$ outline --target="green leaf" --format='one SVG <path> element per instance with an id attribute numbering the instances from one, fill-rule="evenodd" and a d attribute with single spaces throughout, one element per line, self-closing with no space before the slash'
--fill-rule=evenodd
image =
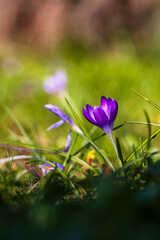
<path id="1" fill-rule="evenodd" d="M 90 139 L 91 139 L 91 138 L 84 127 L 80 119 L 76 113 L 67 99 L 65 97 L 65 100 L 74 117 L 77 123 L 77 124 L 86 136 Z"/>
<path id="2" fill-rule="evenodd" d="M 97 145 L 95 145 L 93 141 L 86 137 L 86 136 L 79 133 L 73 130 L 74 132 L 83 138 L 88 142 L 90 143 L 90 144 L 101 157 L 103 160 L 101 163 L 102 164 L 106 163 L 106 165 L 107 163 L 114 172 L 115 170 L 115 169 L 112 163 L 111 162 L 104 154 L 99 148 Z"/>

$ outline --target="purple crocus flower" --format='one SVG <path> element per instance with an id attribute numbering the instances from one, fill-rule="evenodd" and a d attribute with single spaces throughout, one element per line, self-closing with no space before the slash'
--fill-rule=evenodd
<path id="1" fill-rule="evenodd" d="M 53 75 L 48 77 L 44 80 L 43 87 L 44 91 L 48 93 L 49 94 L 57 94 L 61 93 L 66 89 L 67 83 L 67 77 L 65 71 L 61 70 L 57 70 L 59 71 L 56 71 Z"/>
<path id="2" fill-rule="evenodd" d="M 44 164 L 38 166 L 41 168 L 41 169 L 43 173 L 43 177 L 44 176 L 50 172 L 51 171 L 55 169 L 56 168 L 47 163 Z M 64 166 L 62 166 L 62 165 L 58 163 L 52 162 L 54 165 L 63 171 L 64 171 Z"/>
<path id="3" fill-rule="evenodd" d="M 83 106 L 83 114 L 86 119 L 91 123 L 94 125 L 95 125 L 102 129 L 110 138 L 116 151 L 117 155 L 118 157 L 118 155 L 115 143 L 114 142 L 113 137 L 112 135 L 114 122 L 116 118 L 118 110 L 118 105 L 115 99 L 107 98 L 103 96 L 101 98 L 101 107 L 97 106 L 94 107 L 94 108 L 87 104 L 86 106 L 86 110 Z"/>
<path id="4" fill-rule="evenodd" d="M 111 136 L 112 134 L 114 122 L 117 114 L 118 109 L 118 105 L 115 99 L 107 98 L 103 96 L 101 98 L 101 107 L 97 106 L 94 107 L 94 108 L 87 104 L 86 106 L 86 110 L 83 106 L 83 113 L 86 119 L 91 123 L 101 128 L 107 135 Z"/>
<path id="5" fill-rule="evenodd" d="M 61 118 L 61 120 L 50 126 L 47 130 L 51 130 L 52 129 L 57 128 L 63 124 L 65 123 L 69 124 L 72 128 L 73 129 L 78 132 L 81 133 L 83 132 L 79 129 L 79 128 L 68 115 L 65 114 L 59 107 L 49 104 L 43 106 L 47 109 L 56 115 L 57 116 Z M 64 151 L 67 152 L 70 146 L 71 142 L 71 131 L 70 131 L 67 137 L 67 139 L 65 149 Z"/>

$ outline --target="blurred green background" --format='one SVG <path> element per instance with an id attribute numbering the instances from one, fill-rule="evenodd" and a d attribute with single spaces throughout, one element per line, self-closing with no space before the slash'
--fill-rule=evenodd
<path id="1" fill-rule="evenodd" d="M 69 130 L 69 126 L 62 126 L 57 129 L 47 132 L 46 129 L 58 119 L 42 106 L 49 103 L 60 107 L 71 116 L 64 99 L 67 97 L 85 124 L 89 131 L 91 126 L 82 115 L 82 107 L 88 104 L 93 106 L 100 104 L 101 95 L 117 99 L 119 106 L 119 111 L 115 125 L 121 124 L 125 121 L 146 121 L 143 109 L 147 109 L 151 122 L 160 123 L 160 113 L 133 93 L 129 88 L 133 88 L 145 96 L 160 104 L 159 94 L 160 84 L 160 54 L 159 7 L 159 1 L 141 0 L 140 4 L 138 0 L 114 1 L 94 0 L 91 5 L 89 0 L 69 1 L 27 1 L 23 0 L 7 1 L 0 0 L 0 97 L 1 113 L 0 124 L 0 131 L 1 143 L 8 140 L 19 141 L 20 132 L 6 112 L 3 107 L 8 106 L 34 142 L 45 146 L 61 147 L 65 144 L 66 136 Z M 52 75 L 60 68 L 66 71 L 68 82 L 66 95 L 62 97 L 47 94 L 43 90 L 43 82 L 46 77 Z M 125 145 L 123 148 L 130 149 L 133 143 L 137 144 L 140 137 L 147 137 L 147 127 L 127 125 L 117 131 L 117 135 Z"/>
<path id="2" fill-rule="evenodd" d="M 160 99 L 160 4 L 158 0 L 32 0 L 0 0 L 0 143 L 12 142 L 15 146 L 17 142 L 28 143 L 13 120 L 13 115 L 23 127 L 33 143 L 56 148 L 62 148 L 65 144 L 70 127 L 66 124 L 54 130 L 46 131 L 47 128 L 59 119 L 42 106 L 46 104 L 56 105 L 73 118 L 64 98 L 66 97 L 81 119 L 89 132 L 93 126 L 82 116 L 82 109 L 86 104 L 99 105 L 102 95 L 116 99 L 119 106 L 118 114 L 115 122 L 115 126 L 127 121 L 146 121 L 144 109 L 148 112 L 151 122 L 160 123 L 160 112 L 132 92 L 132 88 L 160 105 Z M 159 162 L 149 165 L 149 157 L 140 149 L 138 157 L 145 158 L 139 163 L 131 165 L 124 179 L 114 174 L 109 177 L 105 175 L 93 176 L 87 173 L 86 178 L 81 180 L 81 175 L 74 175 L 74 171 L 81 173 L 81 167 L 73 164 L 73 175 L 67 175 L 72 180 L 76 187 L 82 186 L 87 194 L 76 200 L 71 187 L 60 175 L 54 171 L 42 181 L 41 185 L 35 185 L 39 179 L 29 174 L 19 175 L 19 171 L 24 173 L 24 165 L 13 170 L 10 163 L 5 169 L 0 168 L 0 218 L 2 239 L 32 239 L 41 239 L 43 233 L 44 239 L 101 239 L 121 239 L 121 235 L 125 239 L 159 239 L 160 166 Z M 114 132 L 114 137 L 118 137 L 120 141 L 124 160 L 133 149 L 133 145 L 138 146 L 140 142 L 148 137 L 148 130 L 146 126 L 126 124 Z M 45 79 L 61 69 L 65 71 L 67 76 L 67 88 L 65 94 L 47 94 L 43 89 L 43 84 Z M 107 136 L 95 142 L 101 150 L 105 150 L 107 156 L 111 161 L 116 163 L 116 158 L 111 142 Z M 149 150 L 150 158 L 159 160 L 158 150 L 160 146 L 159 134 Z M 0 158 L 20 153 L 18 152 L 1 149 Z M 83 151 L 79 158 L 86 160 L 87 153 Z M 95 128 L 94 136 L 100 134 L 102 130 Z M 82 141 L 78 139 L 75 149 L 79 147 Z M 56 156 L 49 155 L 49 160 L 56 159 Z M 7 113 L 7 108 L 13 113 L 12 117 Z"/>

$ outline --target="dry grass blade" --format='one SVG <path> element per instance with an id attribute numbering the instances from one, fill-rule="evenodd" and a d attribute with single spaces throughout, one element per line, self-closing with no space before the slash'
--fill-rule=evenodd
<path id="1" fill-rule="evenodd" d="M 40 180 L 37 182 L 32 186 L 30 188 L 27 193 L 28 193 L 28 194 L 32 192 L 33 189 L 34 191 L 34 188 L 38 186 L 39 184 L 40 186 L 41 181 Z"/>
<path id="2" fill-rule="evenodd" d="M 26 147 L 22 146 L 9 144 L 0 144 L 0 148 L 2 148 L 14 151 L 23 153 L 27 154 L 31 154 L 31 152 L 40 153 L 48 153 L 55 154 L 59 152 L 60 150 L 41 149 L 33 145 L 33 147 L 31 146 L 24 146 Z"/>
<path id="3" fill-rule="evenodd" d="M 26 153 L 30 154 L 31 153 L 31 149 L 27 147 L 18 146 L 14 145 L 6 144 L 0 144 L 0 148 L 2 148 L 15 151 L 23 153 L 25 153 L 28 154 Z"/>
<path id="4" fill-rule="evenodd" d="M 0 165 L 2 165 L 6 163 L 6 162 L 13 161 L 22 160 L 26 160 L 27 162 L 27 159 L 31 159 L 33 157 L 31 156 L 23 155 L 19 155 L 17 156 L 13 156 L 6 158 L 0 158 Z"/>

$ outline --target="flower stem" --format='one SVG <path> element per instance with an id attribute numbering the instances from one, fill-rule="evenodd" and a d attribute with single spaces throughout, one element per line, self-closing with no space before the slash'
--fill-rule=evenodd
<path id="1" fill-rule="evenodd" d="M 114 141 L 112 134 L 110 137 L 109 135 L 110 138 L 116 153 L 118 160 L 120 169 L 122 167 L 123 167 L 122 163 L 119 157 L 119 156 L 116 145 Z"/>

